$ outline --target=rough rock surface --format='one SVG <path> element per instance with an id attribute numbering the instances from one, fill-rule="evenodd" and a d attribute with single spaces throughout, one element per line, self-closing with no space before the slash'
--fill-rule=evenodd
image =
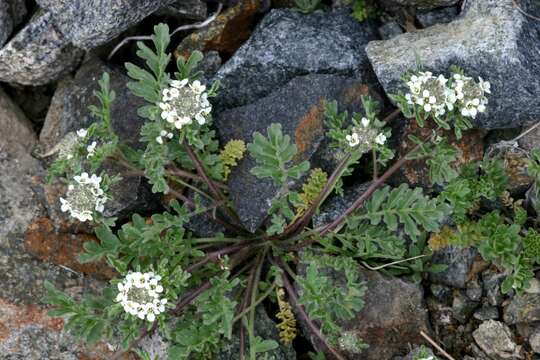
<path id="1" fill-rule="evenodd" d="M 13 21 L 10 12 L 10 8 L 6 0 L 0 0 L 0 47 L 4 44 L 10 35 L 13 29 Z"/>
<path id="2" fill-rule="evenodd" d="M 433 9 L 439 7 L 450 6 L 455 4 L 460 0 L 381 0 L 382 5 L 387 9 L 394 10 L 400 7 L 412 7 L 423 10 L 429 9 Z"/>
<path id="3" fill-rule="evenodd" d="M 155 15 L 173 17 L 178 19 L 197 20 L 204 20 L 207 15 L 207 4 L 200 0 L 176 0 L 170 4 L 163 7 L 154 13 Z"/>
<path id="4" fill-rule="evenodd" d="M 112 126 L 122 142 L 134 147 L 141 147 L 142 145 L 139 141 L 139 132 L 144 120 L 137 115 L 137 109 L 144 104 L 143 100 L 132 95 L 126 87 L 128 79 L 118 70 L 109 68 L 95 58 L 83 65 L 74 78 L 68 78 L 61 81 L 52 100 L 43 128 L 40 134 L 40 141 L 44 154 L 52 149 L 66 134 L 88 126 L 95 121 L 87 107 L 92 104 L 98 104 L 93 92 L 98 86 L 97 82 L 105 71 L 109 73 L 111 80 L 111 87 L 116 93 L 116 98 L 111 107 Z M 132 210 L 143 211 L 155 206 L 150 193 L 141 177 L 130 176 L 115 184 L 112 190 L 115 195 L 114 199 L 107 202 L 105 216 L 113 216 L 124 215 Z M 124 170 L 118 165 L 109 164 L 105 167 L 113 173 L 120 173 Z"/>
<path id="5" fill-rule="evenodd" d="M 421 286 L 399 278 L 385 276 L 378 272 L 374 271 L 361 270 L 361 280 L 365 282 L 368 289 L 364 298 L 365 304 L 362 310 L 351 320 L 341 324 L 345 331 L 352 331 L 370 347 L 358 354 L 343 353 L 350 359 L 377 360 L 389 359 L 398 354 L 406 354 L 409 344 L 419 343 L 423 342 L 420 331 L 430 333 L 430 329 L 427 312 L 423 302 L 423 292 Z M 317 345 L 317 339 L 310 339 Z M 305 324 L 301 323 L 305 330 Z"/>
<path id="6" fill-rule="evenodd" d="M 91 49 L 112 39 L 132 25 L 138 22 L 161 7 L 172 2 L 172 0 L 140 0 L 136 1 L 124 0 L 117 0 L 113 2 L 107 0 L 89 1 L 79 0 L 73 1 L 51 0 L 36 0 L 40 7 L 50 13 L 59 32 L 74 45 L 83 49 Z"/>
<path id="7" fill-rule="evenodd" d="M 459 10 L 457 6 L 450 7 L 446 7 L 426 12 L 420 12 L 415 15 L 419 23 L 425 28 L 432 26 L 436 24 L 443 24 L 448 23 L 455 19 L 459 15 Z"/>
<path id="8" fill-rule="evenodd" d="M 38 161 L 30 156 L 30 151 L 37 140 L 31 129 L 29 122 L 22 113 L 4 93 L 0 92 L 0 172 L 0 281 L 2 285 L 0 289 L 0 353 L 9 356 L 1 358 L 31 360 L 52 359 L 73 360 L 84 358 L 109 357 L 109 353 L 103 343 L 91 350 L 84 349 L 76 343 L 72 336 L 63 331 L 63 320 L 59 318 L 54 319 L 46 316 L 46 309 L 36 304 L 44 295 L 43 283 L 46 279 L 71 294 L 77 296 L 84 292 L 96 291 L 102 286 L 99 282 L 79 275 L 72 271 L 39 261 L 26 252 L 24 246 L 24 232 L 34 216 L 41 215 L 43 210 L 33 195 L 31 184 L 31 177 L 42 173 L 43 169 Z"/>
<path id="9" fill-rule="evenodd" d="M 357 74 L 364 75 L 370 71 L 364 48 L 367 42 L 377 38 L 377 28 L 369 22 L 358 23 L 348 13 L 339 11 L 329 13 L 315 12 L 306 16 L 295 10 L 285 9 L 274 9 L 262 20 L 250 38 L 219 71 L 215 79 L 222 81 L 222 88 L 216 101 L 218 106 L 227 108 L 247 104 L 266 95 L 296 76 L 312 73 Z"/>
<path id="10" fill-rule="evenodd" d="M 513 338 L 513 335 L 509 327 L 505 324 L 501 322 L 493 320 L 489 320 L 482 323 L 473 333 L 473 337 L 480 348 L 493 360 L 514 359 L 516 354 L 517 346 Z"/>
<path id="11" fill-rule="evenodd" d="M 436 273 L 430 273 L 430 280 L 435 283 L 438 283 L 458 288 L 464 288 L 469 277 L 469 273 L 473 264 L 475 258 L 477 254 L 477 250 L 471 247 L 465 248 L 459 248 L 452 246 L 450 246 L 434 252 L 432 259 L 432 264 L 443 264 L 448 266 L 446 270 Z"/>
<path id="12" fill-rule="evenodd" d="M 534 332 L 529 338 L 529 342 L 532 349 L 535 353 L 540 354 L 540 328 L 537 328 Z"/>
<path id="13" fill-rule="evenodd" d="M 360 112 L 362 108 L 360 95 L 370 93 L 369 87 L 356 80 L 349 79 L 343 76 L 314 74 L 295 78 L 286 85 L 252 104 L 224 111 L 216 118 L 216 127 L 223 143 L 233 139 L 242 139 L 247 143 L 252 141 L 253 133 L 257 131 L 266 135 L 267 127 L 273 123 L 281 123 L 284 134 L 288 134 L 299 150 L 295 162 L 317 158 L 326 160 L 324 152 L 324 99 L 336 99 L 341 106 L 340 110 L 346 110 Z M 250 169 L 255 166 L 255 160 L 250 156 L 246 156 L 232 171 L 229 181 L 230 194 L 241 219 L 250 231 L 257 229 L 264 220 L 272 198 L 276 195 L 278 190 L 269 179 L 259 179 L 250 173 Z M 327 164 L 335 164 L 336 160 L 330 158 Z M 326 172 L 332 170 L 332 165 L 327 166 Z"/>
<path id="14" fill-rule="evenodd" d="M 475 126 L 489 129 L 498 128 L 517 127 L 528 121 L 537 120 L 540 115 L 540 106 L 537 101 L 537 95 L 540 91 L 540 44 L 537 40 L 540 36 L 540 22 L 526 17 L 516 8 L 511 0 L 470 0 L 465 16 L 448 24 L 433 26 L 424 30 L 404 34 L 385 41 L 373 41 L 366 48 L 367 54 L 376 73 L 386 92 L 392 94 L 404 89 L 400 77 L 406 71 L 414 68 L 419 57 L 424 67 L 437 73 L 446 72 L 449 66 L 453 64 L 463 67 L 466 73 L 475 77 L 481 76 L 493 85 L 486 114 L 478 115 L 474 122 Z M 533 15 L 539 16 L 540 8 L 531 0 L 521 1 L 521 7 Z"/>
<path id="15" fill-rule="evenodd" d="M 15 0 L 6 0 L 6 1 L 9 6 L 9 10 L 12 18 L 13 24 L 14 27 L 19 25 L 24 19 L 27 15 L 28 12 L 25 1 Z"/>
<path id="16" fill-rule="evenodd" d="M 540 296 L 537 294 L 531 294 L 525 293 L 521 295 L 515 296 L 510 303 L 504 310 L 504 319 L 505 323 L 512 325 L 520 323 L 532 323 L 540 321 Z"/>
<path id="17" fill-rule="evenodd" d="M 41 85 L 56 80 L 65 74 L 73 70 L 79 62 L 82 55 L 82 52 L 70 44 L 68 40 L 57 29 L 50 13 L 45 13 L 35 17 L 14 37 L 0 50 L 0 81 L 10 82 L 27 85 Z"/>

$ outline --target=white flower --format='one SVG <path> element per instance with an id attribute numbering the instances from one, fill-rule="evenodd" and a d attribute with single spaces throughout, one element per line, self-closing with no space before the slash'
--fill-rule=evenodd
<path id="1" fill-rule="evenodd" d="M 95 154 L 95 150 L 98 142 L 94 141 L 89 145 L 88 144 L 87 149 L 88 155 L 87 153 L 87 158 L 91 157 Z"/>
<path id="2" fill-rule="evenodd" d="M 87 134 L 87 130 L 83 128 L 76 131 L 77 135 L 77 136 L 81 138 L 85 138 Z"/>
<path id="3" fill-rule="evenodd" d="M 491 88 L 491 84 L 487 81 L 484 81 L 480 76 L 479 79 L 479 86 L 484 92 L 489 94 L 491 93 L 490 88 Z"/>
<path id="4" fill-rule="evenodd" d="M 120 303 L 126 312 L 143 320 L 151 322 L 155 321 L 157 315 L 164 312 L 167 302 L 167 298 L 160 298 L 159 294 L 164 291 L 163 287 L 158 283 L 162 276 L 156 275 L 152 272 L 142 273 L 138 272 L 128 273 L 123 281 L 117 285 L 119 292 L 115 300 Z"/>
<path id="5" fill-rule="evenodd" d="M 186 79 L 182 80 L 172 80 L 170 84 L 172 87 L 162 90 L 162 98 L 158 105 L 161 110 L 160 116 L 170 124 L 170 128 L 180 129 L 185 126 L 192 124 L 195 120 L 200 126 L 207 122 L 207 117 L 211 112 L 212 108 L 208 100 L 208 94 L 205 92 L 207 87 L 197 80 L 191 83 Z"/>
<path id="6" fill-rule="evenodd" d="M 100 185 L 102 179 L 94 174 L 90 176 L 85 171 L 72 179 L 76 182 L 69 185 L 66 195 L 66 199 L 60 197 L 61 209 L 62 212 L 69 212 L 71 216 L 82 222 L 88 221 L 92 221 L 94 212 L 103 212 L 106 199 L 104 192 Z"/>
<path id="7" fill-rule="evenodd" d="M 370 122 L 370 120 L 364 117 L 361 120 L 361 122 L 362 126 L 366 128 L 367 127 L 369 126 Z"/>
<path id="8" fill-rule="evenodd" d="M 358 134 L 356 133 L 352 133 L 351 135 L 347 135 L 346 138 L 347 141 L 350 147 L 354 147 L 358 145 L 360 143 Z"/>
<path id="9" fill-rule="evenodd" d="M 377 144 L 384 145 L 387 139 L 385 135 L 382 133 L 380 133 L 375 139 L 375 141 Z"/>

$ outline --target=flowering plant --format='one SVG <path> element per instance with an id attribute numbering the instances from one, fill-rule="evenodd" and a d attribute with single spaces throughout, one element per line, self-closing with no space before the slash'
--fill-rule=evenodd
<path id="1" fill-rule="evenodd" d="M 67 316 L 70 329 L 90 342 L 119 337 L 122 344 L 112 359 L 117 359 L 125 352 L 134 351 L 148 360 L 153 355 L 138 347 L 145 337 L 158 334 L 167 342 L 169 359 L 210 358 L 222 350 L 223 343 L 238 338 L 240 359 L 256 359 L 258 354 L 274 351 L 279 345 L 275 339 L 262 339 L 255 329 L 257 306 L 264 301 L 276 301 L 279 336 L 284 346 L 290 346 L 299 332 L 298 323 L 318 339 L 323 353 L 345 360 L 342 351 L 357 357 L 367 347 L 355 333 L 342 327 L 362 309 L 366 289 L 357 262 L 419 280 L 424 272 L 439 270 L 429 265 L 431 249 L 425 245 L 426 234 L 440 231 L 441 224 L 452 216 L 458 221 L 466 219 L 468 212 L 481 197 L 497 196 L 506 186 L 495 165 L 482 165 L 492 183 L 479 183 L 479 172 L 467 177 L 454 166 L 459 152 L 444 139 L 441 129 L 453 128 L 458 134 L 470 127 L 469 119 L 485 111 L 490 85 L 482 80 L 475 82 L 454 67 L 450 79 L 427 72 L 406 75 L 407 93 L 393 96 L 400 108 L 381 120 L 377 103 L 363 96 L 363 114 L 340 112 L 336 101 L 326 101 L 326 133 L 340 160 L 331 174 L 294 159 L 298 149 L 278 123 L 270 125 L 265 134 L 255 133 L 249 145 L 237 139 L 221 146 L 212 127 L 211 99 L 218 90 L 218 84 L 204 85 L 196 68 L 203 55 L 194 51 L 188 59 L 179 58 L 175 75 L 166 72 L 172 56 L 166 52 L 170 40 L 167 26 L 157 25 L 153 39 L 153 49 L 139 42 L 137 54 L 146 62 L 147 69 L 126 63 L 132 93 L 147 100 L 137 113 L 148 120 L 141 129 L 141 140 L 147 147 L 139 151 L 120 143 L 110 124 L 110 107 L 114 97 L 106 73 L 100 81 L 99 106 L 90 109 L 100 120 L 75 134 L 50 169 L 51 177 L 62 177 L 69 185 L 60 207 L 78 221 L 93 222 L 99 242 L 86 242 L 81 262 L 104 260 L 120 274 L 100 296 L 77 302 L 47 283 L 47 302 L 56 306 L 51 314 Z M 106 159 L 126 168 L 125 174 L 145 175 L 156 194 L 166 194 L 165 211 L 146 218 L 134 213 L 130 222 L 118 223 L 101 215 L 107 207 L 109 185 L 119 178 L 108 176 L 101 166 Z M 244 228 L 228 198 L 228 188 L 224 181 L 247 152 L 257 163 L 250 171 L 256 177 L 269 179 L 280 189 L 271 202 L 267 224 L 252 234 Z M 344 193 L 343 181 L 359 164 L 371 163 L 372 182 L 342 213 L 324 225 L 314 226 L 312 219 L 330 195 Z M 384 184 L 407 160 L 425 158 L 432 181 L 448 188 L 434 197 L 404 184 L 393 189 Z M 402 114 L 423 126 L 429 118 L 439 126 L 424 139 L 412 137 L 413 149 L 398 159 L 388 144 L 392 134 L 386 124 Z M 225 227 L 227 233 L 199 239 L 184 227 L 196 215 Z M 327 271 L 345 273 L 345 283 L 338 283 Z M 475 233 L 489 236 L 479 228 Z"/>

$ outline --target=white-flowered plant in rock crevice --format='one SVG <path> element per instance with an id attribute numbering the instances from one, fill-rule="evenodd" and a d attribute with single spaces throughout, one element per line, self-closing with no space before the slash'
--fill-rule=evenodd
<path id="1" fill-rule="evenodd" d="M 143 273 L 139 272 L 134 272 L 126 275 L 125 279 L 117 284 L 118 292 L 115 301 L 121 304 L 124 310 L 129 314 L 150 322 L 155 321 L 156 316 L 164 312 L 167 299 L 161 297 L 164 291 L 164 287 L 160 284 L 161 276 L 150 272 Z"/>
<path id="2" fill-rule="evenodd" d="M 94 220 L 94 214 L 103 212 L 105 203 L 107 199 L 103 189 L 101 187 L 102 178 L 94 174 L 90 176 L 85 171 L 81 174 L 73 177 L 73 182 L 68 185 L 68 190 L 66 194 L 66 198 L 60 198 L 61 206 L 61 210 L 64 212 L 69 212 L 70 216 L 82 222 L 90 221 Z"/>
<path id="3" fill-rule="evenodd" d="M 463 131 L 472 128 L 471 119 L 475 119 L 479 113 L 485 113 L 488 102 L 486 94 L 491 94 L 491 84 L 479 77 L 477 82 L 471 77 L 466 76 L 461 68 L 452 65 L 448 78 L 442 74 L 435 75 L 429 71 L 419 71 L 407 73 L 404 78 L 407 89 L 406 93 L 390 96 L 401 108 L 405 116 L 410 118 L 415 117 L 421 127 L 429 117 L 445 130 L 450 130 L 450 121 L 452 121 L 456 135 L 459 139 Z"/>

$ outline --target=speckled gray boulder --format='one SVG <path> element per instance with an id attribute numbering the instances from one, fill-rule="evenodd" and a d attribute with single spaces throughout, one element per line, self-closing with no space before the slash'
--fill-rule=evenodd
<path id="1" fill-rule="evenodd" d="M 520 13 L 510 0 L 470 0 L 465 16 L 446 25 L 436 25 L 420 31 L 403 34 L 386 41 L 373 41 L 367 47 L 368 56 L 378 77 L 386 92 L 391 94 L 404 89 L 400 77 L 405 71 L 415 68 L 418 57 L 425 68 L 437 72 L 446 72 L 449 66 L 453 64 L 463 67 L 468 75 L 476 77 L 480 76 L 492 83 L 492 91 L 486 113 L 478 116 L 474 122 L 476 127 L 489 129 L 515 127 L 519 126 L 527 121 L 536 120 L 540 117 L 540 104 L 537 97 L 540 92 L 540 22 L 529 18 Z M 525 0 L 520 2 L 523 9 L 533 15 L 540 16 L 540 8 L 534 0 Z"/>
<path id="2" fill-rule="evenodd" d="M 37 16 L 0 50 L 0 81 L 10 82 L 26 85 L 39 85 L 51 82 L 74 69 L 79 62 L 83 52 L 69 44 L 68 40 L 57 30 L 49 13 Z"/>
<path id="3" fill-rule="evenodd" d="M 457 6 L 453 6 L 449 7 L 446 7 L 425 12 L 420 12 L 416 13 L 416 17 L 421 26 L 425 28 L 438 24 L 443 24 L 448 23 L 455 19 L 459 15 L 459 10 Z"/>
<path id="4" fill-rule="evenodd" d="M 469 276 L 469 272 L 477 254 L 477 249 L 470 247 L 462 248 L 451 246 L 449 246 L 442 249 L 435 251 L 432 258 L 432 263 L 438 265 L 445 265 L 448 267 L 443 271 L 429 274 L 430 280 L 434 283 L 442 284 L 457 288 L 465 288 Z"/>
<path id="5" fill-rule="evenodd" d="M 482 323 L 473 333 L 474 339 L 478 345 L 491 359 L 496 360 L 512 359 L 521 358 L 515 353 L 518 349 L 517 345 L 514 340 L 514 336 L 508 326 L 501 322 L 493 320 L 489 320 Z"/>
<path id="6" fill-rule="evenodd" d="M 281 123 L 284 134 L 288 134 L 299 149 L 294 161 L 310 160 L 313 167 L 322 167 L 326 172 L 331 172 L 337 161 L 335 157 L 336 151 L 327 151 L 324 124 L 324 100 L 337 100 L 340 105 L 340 112 L 346 109 L 350 112 L 362 112 L 361 95 L 378 96 L 359 80 L 335 75 L 313 74 L 295 78 L 281 88 L 251 104 L 223 111 L 217 117 L 215 121 L 219 136 L 223 143 L 233 139 L 241 139 L 247 143 L 252 142 L 253 133 L 257 131 L 266 135 L 267 127 L 274 123 Z M 245 156 L 232 171 L 228 181 L 230 194 L 240 218 L 248 230 L 254 231 L 261 226 L 266 217 L 271 201 L 279 191 L 270 179 L 260 179 L 251 174 L 250 170 L 255 166 L 255 160 L 250 156 Z"/>
<path id="7" fill-rule="evenodd" d="M 352 74 L 364 75 L 371 72 L 364 48 L 368 41 L 378 38 L 376 26 L 368 22 L 359 23 L 345 11 L 339 11 L 326 13 L 318 12 L 306 15 L 292 9 L 273 9 L 266 15 L 250 38 L 219 71 L 214 79 L 222 81 L 222 88 L 216 100 L 217 107 L 228 108 L 247 104 L 266 95 L 296 76 L 313 73 Z"/>
<path id="8" fill-rule="evenodd" d="M 89 49 L 102 44 L 112 39 L 132 25 L 138 22 L 161 7 L 172 2 L 174 0 L 75 0 L 71 1 L 55 0 L 36 0 L 41 8 L 50 12 L 57 28 L 73 45 L 83 49 Z"/>

